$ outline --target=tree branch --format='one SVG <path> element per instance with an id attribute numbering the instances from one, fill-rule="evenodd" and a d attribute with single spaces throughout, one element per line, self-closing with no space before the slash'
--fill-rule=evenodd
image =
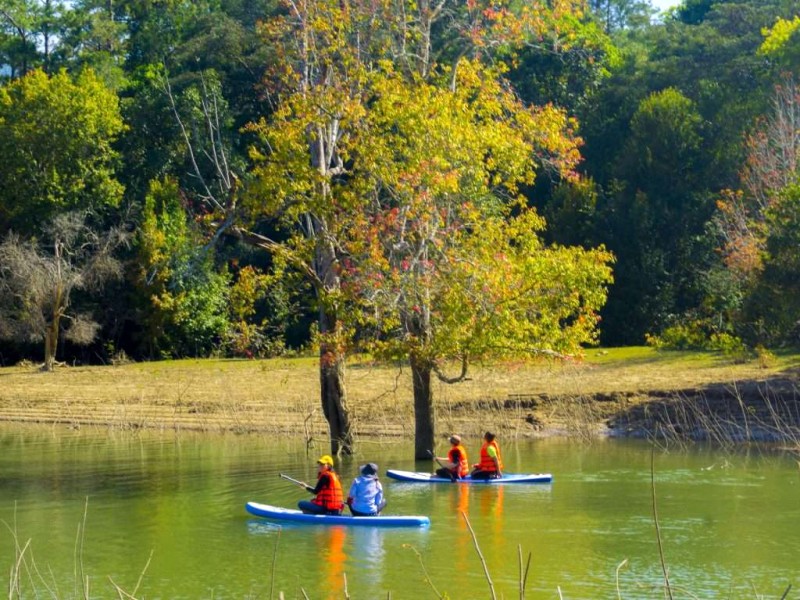
<path id="1" fill-rule="evenodd" d="M 447 377 L 435 363 L 432 368 L 433 371 L 441 382 L 449 384 L 455 384 L 467 380 L 468 362 L 468 358 L 466 354 L 463 354 L 461 358 L 461 373 L 455 377 Z"/>
<path id="2" fill-rule="evenodd" d="M 0 13 L 6 18 L 13 28 L 17 30 L 18 34 L 23 42 L 27 41 L 27 36 L 26 32 L 9 13 L 6 9 L 0 9 Z"/>
<path id="3" fill-rule="evenodd" d="M 299 270 L 307 277 L 315 287 L 321 288 L 324 284 L 312 267 L 298 257 L 283 245 L 266 236 L 253 232 L 237 226 L 232 226 L 229 228 L 231 234 L 252 245 L 268 251 L 274 255 L 280 256 Z"/>
<path id="4" fill-rule="evenodd" d="M 163 88 L 168 97 L 173 113 L 182 133 L 189 155 L 196 178 L 197 177 L 206 193 L 206 199 L 212 203 L 218 210 L 224 210 L 224 208 L 210 189 L 204 179 L 197 163 L 190 136 L 182 120 L 175 101 L 171 88 L 168 75 L 165 67 L 165 72 L 163 78 Z"/>

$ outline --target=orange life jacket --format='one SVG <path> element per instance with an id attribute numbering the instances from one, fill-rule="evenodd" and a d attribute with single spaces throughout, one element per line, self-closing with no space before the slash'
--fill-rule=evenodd
<path id="1" fill-rule="evenodd" d="M 459 477 L 465 477 L 469 472 L 469 465 L 466 452 L 463 446 L 460 444 L 451 448 L 448 453 L 448 460 L 452 463 L 456 463 L 455 456 L 455 451 L 458 450 L 460 454 L 460 458 L 454 471 Z"/>
<path id="2" fill-rule="evenodd" d="M 328 484 L 312 499 L 312 503 L 325 507 L 328 510 L 342 510 L 344 506 L 343 498 L 343 494 L 340 482 L 336 473 L 330 470 L 327 470 L 319 474 L 318 479 L 327 476 L 328 478 Z"/>
<path id="3" fill-rule="evenodd" d="M 487 448 L 490 446 L 494 447 L 497 457 L 497 461 L 500 469 L 503 470 L 503 465 L 499 447 L 495 440 L 491 442 L 485 442 L 481 448 L 480 453 L 480 462 L 478 466 L 481 471 L 492 472 L 498 471 L 493 459 L 488 455 Z"/>

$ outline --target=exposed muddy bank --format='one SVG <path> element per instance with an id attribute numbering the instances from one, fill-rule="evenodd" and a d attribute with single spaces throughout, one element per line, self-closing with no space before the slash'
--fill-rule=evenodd
<path id="1" fill-rule="evenodd" d="M 710 441 L 728 444 L 756 442 L 788 444 L 800 448 L 800 388 L 796 379 L 788 377 L 759 381 L 749 380 L 664 391 L 596 393 L 578 396 L 538 394 L 534 395 L 511 395 L 504 401 L 482 401 L 477 404 L 483 408 L 508 411 L 525 410 L 524 422 L 528 425 L 530 434 L 537 436 L 572 435 L 603 435 L 613 437 L 682 439 L 696 441 Z"/>

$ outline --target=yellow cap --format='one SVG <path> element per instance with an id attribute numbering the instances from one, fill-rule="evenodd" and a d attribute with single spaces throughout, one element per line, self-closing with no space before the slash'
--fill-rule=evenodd
<path id="1" fill-rule="evenodd" d="M 318 464 L 333 466 L 334 464 L 333 458 L 329 455 L 322 455 L 317 461 Z"/>

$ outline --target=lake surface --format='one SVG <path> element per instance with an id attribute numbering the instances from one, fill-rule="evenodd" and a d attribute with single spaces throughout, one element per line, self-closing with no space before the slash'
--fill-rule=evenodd
<path id="1" fill-rule="evenodd" d="M 85 598 L 81 585 L 88 577 L 89 598 L 119 598 L 115 585 L 141 599 L 245 598 L 324 598 L 435 598 L 445 594 L 454 599 L 492 598 L 488 581 L 462 510 L 467 514 L 498 598 L 519 598 L 520 564 L 529 562 L 525 597 L 579 599 L 618 598 L 657 598 L 664 598 L 664 580 L 653 513 L 652 460 L 663 555 L 674 598 L 780 598 L 790 583 L 794 587 L 786 598 L 800 598 L 800 463 L 790 454 L 756 452 L 729 454 L 702 447 L 653 452 L 646 442 L 599 440 L 589 445 L 562 439 L 501 442 L 507 472 L 553 472 L 552 485 L 482 486 L 406 484 L 382 478 L 389 503 L 386 514 L 428 514 L 433 524 L 427 529 L 385 529 L 280 525 L 248 515 L 243 506 L 249 500 L 289 507 L 311 496 L 278 476 L 282 472 L 310 483 L 315 477 L 315 459 L 328 449 L 314 447 L 307 456 L 302 439 L 164 432 L 118 432 L 0 424 L 0 579 L 5 590 L 17 556 L 15 544 L 23 549 L 21 597 Z M 430 470 L 430 462 L 414 463 L 412 443 L 365 441 L 358 456 L 336 465 L 346 490 L 362 462 L 377 462 L 381 469 Z M 478 439 L 465 441 L 473 462 L 478 459 Z"/>

